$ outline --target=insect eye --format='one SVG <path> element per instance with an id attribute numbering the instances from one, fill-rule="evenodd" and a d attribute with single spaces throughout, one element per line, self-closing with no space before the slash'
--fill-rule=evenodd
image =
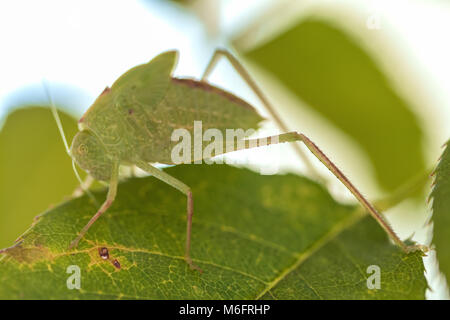
<path id="1" fill-rule="evenodd" d="M 86 145 L 84 144 L 80 144 L 78 148 L 79 153 L 82 155 L 84 155 L 88 153 L 88 149 Z"/>

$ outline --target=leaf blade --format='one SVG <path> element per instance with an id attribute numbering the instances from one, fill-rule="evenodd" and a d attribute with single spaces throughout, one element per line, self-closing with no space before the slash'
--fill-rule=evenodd
<path id="1" fill-rule="evenodd" d="M 337 226 L 359 218 L 366 219 L 354 207 L 337 204 L 322 187 L 304 178 L 292 175 L 278 176 L 261 176 L 246 170 L 222 166 L 197 166 L 171 167 L 168 172 L 190 185 L 194 194 L 195 211 L 192 256 L 196 264 L 205 271 L 202 275 L 189 269 L 183 259 L 185 223 L 185 198 L 170 187 L 152 179 L 133 179 L 120 185 L 117 202 L 92 228 L 74 255 L 66 252 L 66 246 L 95 209 L 85 198 L 72 200 L 46 213 L 24 237 L 25 243 L 15 253 L 11 252 L 0 263 L 0 296 L 35 298 L 106 298 L 197 299 L 255 299 L 288 266 L 292 265 L 321 239 L 335 235 Z M 65 289 L 65 267 L 77 263 L 84 272 L 81 292 Z M 421 261 L 416 261 L 414 268 L 416 276 L 422 274 L 420 284 L 414 287 L 413 296 L 423 295 L 426 287 Z M 111 257 L 120 261 L 121 270 L 99 257 L 98 247 L 109 247 Z M 404 257 L 397 248 L 391 245 L 380 228 L 373 223 L 382 244 Z M 24 290 L 35 282 L 37 275 L 49 281 L 48 285 L 39 285 L 39 292 Z M 35 254 L 26 254 L 25 247 L 41 252 L 37 260 Z M 395 293 L 379 297 L 395 298 Z M 362 275 L 357 273 L 356 278 L 360 282 Z M 320 248 L 328 242 L 319 243 Z M 197 179 L 201 176 L 209 179 Z"/>

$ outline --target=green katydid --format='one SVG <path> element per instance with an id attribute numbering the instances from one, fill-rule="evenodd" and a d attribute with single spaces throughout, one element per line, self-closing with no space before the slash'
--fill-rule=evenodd
<path id="1" fill-rule="evenodd" d="M 171 75 L 177 60 L 177 51 L 169 51 L 159 55 L 146 64 L 135 67 L 123 74 L 111 87 L 104 90 L 79 121 L 80 132 L 76 134 L 69 150 L 56 109 L 52 103 L 52 109 L 68 153 L 76 164 L 88 173 L 87 181 L 81 185 L 86 192 L 93 179 L 109 182 L 109 188 L 106 200 L 95 214 L 69 246 L 75 248 L 91 226 L 112 204 L 116 195 L 119 177 L 119 166 L 134 165 L 175 188 L 187 196 L 187 226 L 185 258 L 191 268 L 200 270 L 193 262 L 190 255 L 193 208 L 193 196 L 189 186 L 152 165 L 151 163 L 173 164 L 171 153 L 175 143 L 171 138 L 171 133 L 178 128 L 183 128 L 192 133 L 194 121 L 202 121 L 205 128 L 216 128 L 223 132 L 228 128 L 255 129 L 264 118 L 248 103 L 228 92 L 218 88 L 205 81 L 221 57 L 225 57 L 258 97 L 280 129 L 287 132 L 287 128 L 249 74 L 234 56 L 225 50 L 216 50 L 201 80 L 176 78 Z M 396 234 L 383 217 L 321 150 L 306 135 L 296 132 L 290 132 L 266 138 L 243 140 L 244 144 L 234 150 L 243 149 L 284 142 L 302 142 L 348 189 L 368 212 L 376 219 L 392 240 L 406 252 L 424 248 L 420 246 L 407 246 Z M 297 152 L 303 161 L 308 161 L 298 144 L 294 144 Z"/>

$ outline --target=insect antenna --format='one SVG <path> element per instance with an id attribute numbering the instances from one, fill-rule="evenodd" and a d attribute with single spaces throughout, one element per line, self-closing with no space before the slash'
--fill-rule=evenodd
<path id="1" fill-rule="evenodd" d="M 47 82 L 43 79 L 42 83 L 47 96 L 47 98 L 49 101 L 52 113 L 55 120 L 58 128 L 65 147 L 67 153 L 71 158 L 70 150 L 67 141 L 58 112 L 54 103 L 53 102 Z"/>
<path id="2" fill-rule="evenodd" d="M 72 159 L 72 166 L 76 177 L 80 184 L 81 189 L 97 204 L 97 201 L 95 197 L 85 186 L 83 181 L 78 172 L 76 168 L 75 162 L 70 152 L 70 149 L 63 129 L 61 120 L 58 113 L 57 109 L 52 99 L 50 92 L 49 86 L 45 80 L 43 80 L 42 83 L 50 105 L 52 113 L 57 125 L 59 132 L 64 144 L 67 153 Z"/>

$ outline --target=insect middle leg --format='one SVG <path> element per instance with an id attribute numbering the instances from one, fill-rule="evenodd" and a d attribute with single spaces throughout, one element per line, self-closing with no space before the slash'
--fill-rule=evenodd
<path id="1" fill-rule="evenodd" d="M 222 57 L 226 58 L 235 70 L 246 83 L 258 98 L 280 129 L 284 132 L 288 132 L 289 130 L 287 126 L 277 113 L 275 109 L 244 67 L 237 58 L 232 55 L 227 49 L 216 49 L 200 80 L 204 81 L 208 78 L 219 61 Z M 294 144 L 294 148 L 297 154 L 310 172 L 316 180 L 322 181 L 323 179 L 315 168 L 310 160 L 298 144 Z"/>
<path id="2" fill-rule="evenodd" d="M 193 210 L 193 196 L 190 187 L 185 184 L 177 179 L 168 174 L 163 171 L 156 168 L 144 161 L 137 161 L 136 166 L 150 174 L 155 177 L 175 188 L 183 193 L 187 196 L 187 225 L 186 236 L 185 255 L 185 259 L 188 264 L 191 268 L 202 272 L 202 270 L 198 266 L 194 264 L 190 255 L 191 241 L 192 226 Z"/>

